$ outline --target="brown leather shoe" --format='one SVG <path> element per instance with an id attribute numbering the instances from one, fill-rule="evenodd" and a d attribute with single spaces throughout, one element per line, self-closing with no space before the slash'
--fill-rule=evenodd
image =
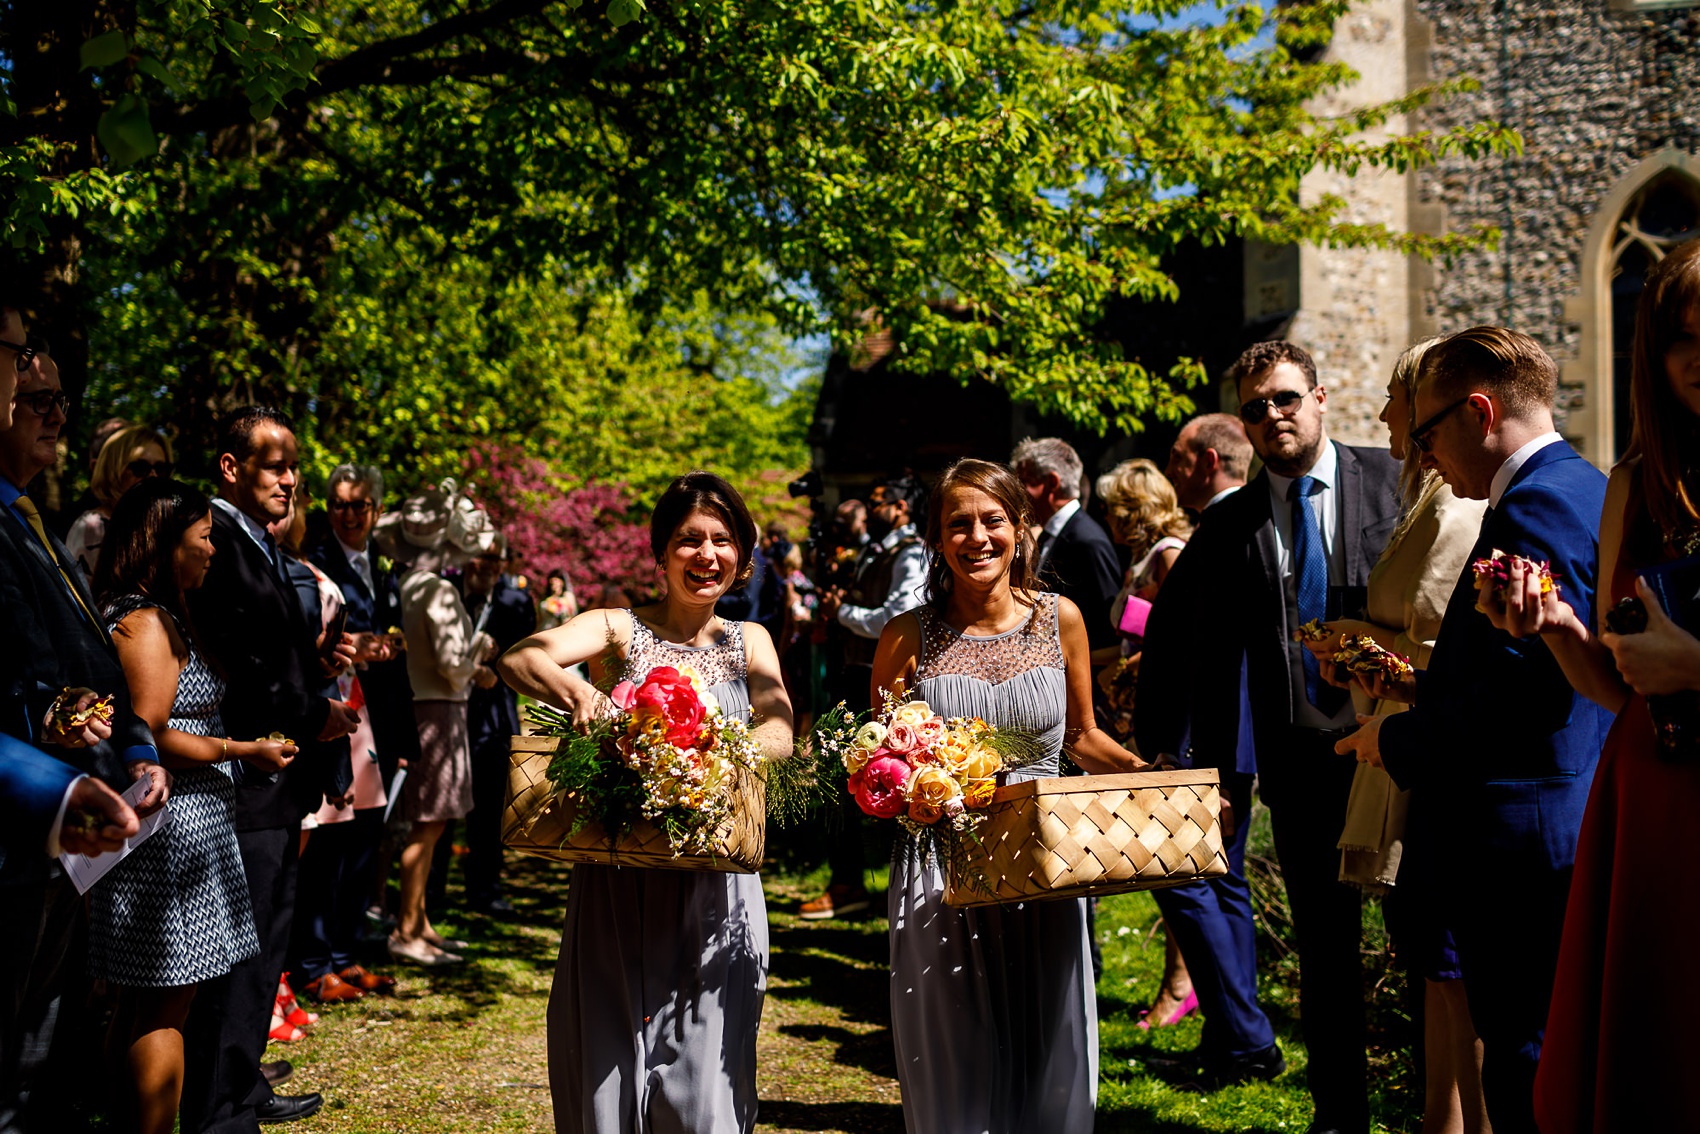
<path id="1" fill-rule="evenodd" d="M 365 991 L 345 981 L 335 973 L 327 973 L 310 981 L 302 988 L 302 994 L 319 1003 L 326 1003 L 359 1000 L 364 997 Z"/>
<path id="2" fill-rule="evenodd" d="M 818 897 L 802 903 L 798 916 L 804 920 L 825 920 L 867 910 L 871 904 L 867 890 L 840 884 L 833 884 L 828 887 L 827 891 Z"/>
<path id="3" fill-rule="evenodd" d="M 393 993 L 397 983 L 394 978 L 370 972 L 360 965 L 356 964 L 343 969 L 339 975 L 341 980 L 367 993 L 386 995 Z"/>

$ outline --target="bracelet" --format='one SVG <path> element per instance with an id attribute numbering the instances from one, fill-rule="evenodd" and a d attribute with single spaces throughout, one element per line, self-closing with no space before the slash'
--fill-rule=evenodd
<path id="1" fill-rule="evenodd" d="M 228 755 L 229 738 L 222 738 L 221 745 L 221 760 L 226 759 Z"/>

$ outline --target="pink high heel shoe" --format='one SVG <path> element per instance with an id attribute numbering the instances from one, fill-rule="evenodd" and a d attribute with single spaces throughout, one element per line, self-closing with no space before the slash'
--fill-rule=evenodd
<path id="1" fill-rule="evenodd" d="M 1149 1017 L 1149 1010 L 1141 1013 L 1141 1019 L 1136 1026 L 1143 1030 L 1148 1030 L 1155 1026 L 1167 1026 L 1175 1024 L 1198 1010 L 1198 1001 L 1196 990 L 1191 990 L 1175 1012 L 1167 1019 L 1154 1023 Z"/>

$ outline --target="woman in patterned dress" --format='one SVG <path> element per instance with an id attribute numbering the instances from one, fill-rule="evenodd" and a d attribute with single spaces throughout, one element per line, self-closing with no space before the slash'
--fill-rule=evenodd
<path id="1" fill-rule="evenodd" d="M 112 633 L 137 714 L 150 725 L 163 764 L 174 773 L 169 821 L 101 880 L 89 893 L 89 973 L 120 991 L 115 1034 L 123 1043 L 132 1081 L 133 1128 L 148 1134 L 170 1134 L 176 1118 L 184 1073 L 183 1028 L 198 982 L 218 977 L 259 949 L 231 813 L 234 787 L 229 761 L 243 759 L 268 774 L 285 768 L 298 751 L 291 743 L 226 739 L 219 712 L 225 684 L 197 650 L 183 595 L 203 582 L 213 552 L 208 498 L 177 482 L 149 479 L 130 490 L 115 507 L 96 578 L 96 592 Z"/>
<path id="2" fill-rule="evenodd" d="M 1097 1081 L 1097 1020 L 1083 899 L 1062 899 L 965 910 L 944 904 L 944 878 L 936 856 L 918 854 L 914 840 L 897 840 L 889 893 L 893 1029 L 906 1125 L 911 1134 L 1087 1134 L 1093 1127 Z M 932 492 L 926 540 L 933 551 L 928 604 L 890 621 L 882 633 L 874 665 L 874 703 L 888 690 L 913 694 L 943 716 L 979 717 L 996 727 L 1016 727 L 1039 734 L 1047 753 L 1043 759 L 1004 776 L 1012 780 L 1056 776 L 1065 743 L 1074 762 L 1092 774 L 1137 771 L 1146 765 L 1095 725 L 1092 708 L 1088 636 L 1083 617 L 1072 601 L 1036 590 L 1027 493 L 1013 472 L 989 462 L 965 459 L 948 469 Z"/>
<path id="3" fill-rule="evenodd" d="M 549 1009 L 549 1059 L 556 1128 L 560 1134 L 727 1134 L 753 1131 L 756 1113 L 755 1047 L 768 965 L 767 920 L 759 875 L 578 864 L 573 866 L 562 943 Z M 757 532 L 743 501 L 726 481 L 707 472 L 693 472 L 672 482 L 651 516 L 651 548 L 667 582 L 663 601 L 626 610 L 596 609 L 516 644 L 498 665 L 507 682 L 520 692 L 569 710 L 584 723 L 612 709 L 606 697 L 566 668 L 618 651 L 634 683 L 655 666 L 694 666 L 725 713 L 755 719 L 754 734 L 770 759 L 790 754 L 792 717 L 772 639 L 759 624 L 724 621 L 715 614 L 715 602 L 750 577 Z"/>

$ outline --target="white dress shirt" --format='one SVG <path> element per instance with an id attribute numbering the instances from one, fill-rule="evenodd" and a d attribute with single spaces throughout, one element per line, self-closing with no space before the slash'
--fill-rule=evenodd
<path id="1" fill-rule="evenodd" d="M 930 556 L 924 544 L 917 543 L 902 549 L 894 563 L 890 588 L 883 604 L 877 607 L 841 606 L 837 615 L 839 623 L 859 637 L 877 639 L 887 622 L 898 615 L 921 605 L 925 599 L 925 590 Z M 909 524 L 890 532 L 878 544 L 879 550 L 889 550 L 905 539 L 915 535 L 915 525 Z"/>
<path id="2" fill-rule="evenodd" d="M 1300 624 L 1293 550 L 1293 503 L 1290 494 L 1294 479 L 1268 471 L 1277 558 L 1277 571 L 1282 585 L 1286 609 L 1285 632 L 1293 698 L 1293 723 L 1310 728 L 1344 728 L 1356 718 L 1350 698 L 1331 719 L 1306 699 L 1303 661 L 1304 647 L 1292 641 L 1292 632 Z M 1341 585 L 1345 576 L 1343 541 L 1336 539 L 1343 493 L 1337 492 L 1339 464 L 1335 443 L 1327 442 L 1313 467 L 1306 474 L 1320 483 L 1322 487 L 1310 497 L 1320 530 L 1330 585 Z"/>
<path id="3" fill-rule="evenodd" d="M 336 541 L 354 571 L 364 584 L 369 596 L 377 598 L 369 552 L 365 549 L 355 549 L 344 543 L 337 537 Z"/>
<path id="4" fill-rule="evenodd" d="M 1506 459 L 1491 481 L 1489 506 L 1497 508 L 1502 497 L 1521 468 L 1534 454 L 1551 445 L 1563 441 L 1562 435 L 1555 431 L 1549 431 L 1527 442 Z"/>

